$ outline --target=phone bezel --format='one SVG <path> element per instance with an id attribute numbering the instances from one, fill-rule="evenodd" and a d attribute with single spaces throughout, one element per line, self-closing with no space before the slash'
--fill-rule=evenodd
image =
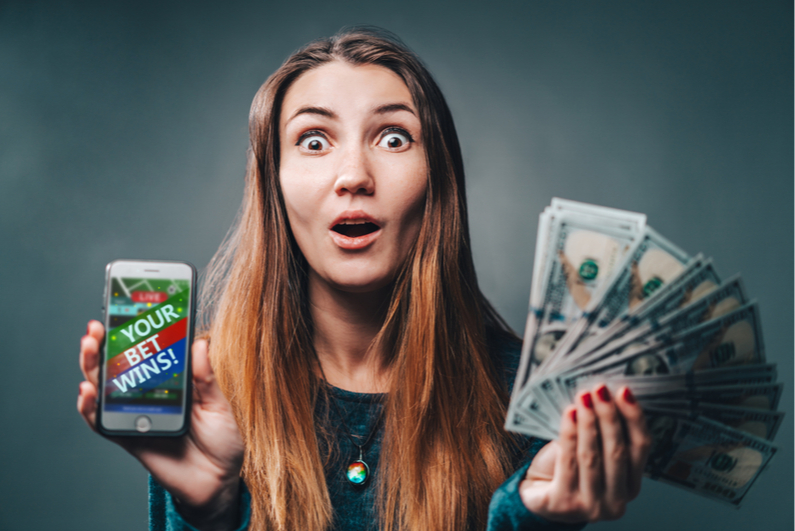
<path id="1" fill-rule="evenodd" d="M 187 261 L 137 260 L 119 259 L 106 264 L 105 291 L 103 297 L 103 320 L 106 331 L 109 330 L 110 283 L 112 277 L 154 278 L 168 278 L 190 281 L 189 308 L 186 342 L 187 346 L 185 388 L 183 394 L 182 414 L 156 414 L 104 412 L 105 356 L 107 337 L 103 340 L 100 352 L 99 392 L 98 397 L 96 427 L 102 435 L 115 437 L 122 436 L 176 437 L 186 434 L 189 428 L 192 392 L 192 358 L 190 348 L 193 342 L 195 317 L 197 275 L 195 267 Z M 135 420 L 143 415 L 150 419 L 152 426 L 148 431 L 142 432 L 135 429 Z"/>

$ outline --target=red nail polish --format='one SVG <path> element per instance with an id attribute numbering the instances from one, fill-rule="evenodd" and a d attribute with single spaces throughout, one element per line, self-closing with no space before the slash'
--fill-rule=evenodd
<path id="1" fill-rule="evenodd" d="M 581 400 L 584 406 L 589 409 L 593 409 L 593 402 L 590 393 L 586 393 L 582 395 Z"/>
<path id="2" fill-rule="evenodd" d="M 577 410 L 575 409 L 573 409 L 570 415 L 572 422 L 576 424 L 577 420 Z"/>
<path id="3" fill-rule="evenodd" d="M 606 385 L 603 385 L 596 390 L 597 395 L 602 402 L 609 402 L 611 397 L 610 394 L 609 390 Z"/>
<path id="4" fill-rule="evenodd" d="M 635 404 L 637 403 L 636 399 L 630 389 L 626 387 L 623 393 L 623 397 L 625 401 L 631 404 Z"/>

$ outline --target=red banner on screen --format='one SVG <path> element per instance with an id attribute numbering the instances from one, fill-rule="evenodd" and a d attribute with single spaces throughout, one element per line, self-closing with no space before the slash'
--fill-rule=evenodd
<path id="1" fill-rule="evenodd" d="M 168 299 L 169 295 L 165 292 L 143 291 L 134 291 L 131 295 L 132 301 L 139 303 L 156 303 L 158 304 L 164 302 Z"/>

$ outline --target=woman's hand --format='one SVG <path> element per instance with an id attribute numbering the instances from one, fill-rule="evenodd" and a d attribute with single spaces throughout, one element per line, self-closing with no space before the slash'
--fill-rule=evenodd
<path id="1" fill-rule="evenodd" d="M 189 434 L 179 438 L 121 437 L 110 439 L 137 458 L 159 483 L 171 494 L 180 512 L 188 522 L 201 529 L 225 529 L 236 525 L 240 482 L 239 475 L 243 459 L 243 443 L 230 406 L 217 384 L 208 357 L 208 343 L 200 339 L 193 344 L 193 399 Z M 86 381 L 81 382 L 77 404 L 78 411 L 92 429 L 96 431 L 96 420 L 99 368 L 99 346 L 104 336 L 104 326 L 97 321 L 89 321 L 87 335 L 81 339 L 80 366 Z"/>
<path id="2" fill-rule="evenodd" d="M 549 520 L 570 523 L 616 519 L 623 516 L 627 503 L 638 495 L 645 466 L 652 440 L 647 428 L 643 412 L 628 388 L 622 387 L 614 398 L 606 386 L 600 385 L 592 392 L 579 393 L 575 404 L 566 409 L 561 420 L 559 439 L 543 447 L 536 456 L 518 490 L 523 502 L 530 511 Z"/>

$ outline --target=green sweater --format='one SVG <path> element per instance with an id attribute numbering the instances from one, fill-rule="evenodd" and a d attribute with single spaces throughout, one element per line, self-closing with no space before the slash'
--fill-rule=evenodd
<path id="1" fill-rule="evenodd" d="M 338 450 L 333 454 L 340 457 L 325 472 L 334 515 L 332 531 L 375 531 L 377 519 L 375 515 L 374 483 L 377 479 L 379 458 L 384 428 L 380 422 L 372 438 L 364 447 L 363 460 L 369 465 L 372 477 L 365 486 L 356 486 L 348 482 L 345 473 L 347 463 L 358 457 L 358 451 L 345 432 L 345 425 L 349 427 L 357 441 L 364 441 L 380 415 L 384 395 L 355 393 L 332 387 L 329 391 L 337 406 L 331 406 L 322 398 L 318 400 L 319 415 L 329 414 L 330 425 L 338 428 L 334 444 Z M 518 487 L 536 453 L 547 442 L 527 437 L 522 452 L 514 457 L 516 472 L 494 492 L 489 508 L 488 531 L 536 530 L 553 531 L 581 529 L 583 524 L 569 525 L 550 522 L 530 512 L 523 504 L 518 493 Z M 150 477 L 149 486 L 150 531 L 196 531 L 184 521 L 175 509 L 170 494 Z M 494 345 L 495 359 L 509 388 L 513 383 L 519 360 L 519 343 L 503 343 Z M 239 508 L 240 520 L 240 531 L 247 530 L 250 518 L 250 496 L 244 484 Z M 339 418 L 341 413 L 344 423 Z"/>

